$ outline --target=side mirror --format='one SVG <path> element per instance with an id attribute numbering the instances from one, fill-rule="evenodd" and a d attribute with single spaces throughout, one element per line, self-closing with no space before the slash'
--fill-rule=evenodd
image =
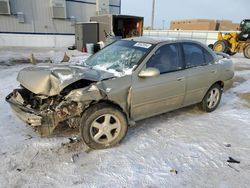
<path id="1" fill-rule="evenodd" d="M 147 69 L 140 72 L 138 76 L 142 78 L 152 77 L 156 77 L 156 76 L 160 75 L 160 71 L 156 68 L 149 67 L 148 69 L 147 67 Z"/>

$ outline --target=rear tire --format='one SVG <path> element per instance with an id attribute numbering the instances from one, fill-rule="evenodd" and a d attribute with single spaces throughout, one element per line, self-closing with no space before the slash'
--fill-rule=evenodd
<path id="1" fill-rule="evenodd" d="M 215 110 L 218 106 L 220 102 L 222 94 L 222 89 L 220 85 L 218 84 L 214 84 L 214 85 L 210 87 L 210 88 L 203 99 L 200 105 L 201 109 L 206 112 L 211 112 Z"/>
<path id="2" fill-rule="evenodd" d="M 248 44 L 244 49 L 243 53 L 244 53 L 245 58 L 246 58 L 250 59 L 250 44 Z"/>
<path id="3" fill-rule="evenodd" d="M 218 40 L 220 41 L 216 41 L 213 47 L 213 49 L 215 52 L 219 52 L 228 53 L 229 52 L 229 48 L 230 46 L 228 42 L 229 41 L 223 40 Z"/>
<path id="4" fill-rule="evenodd" d="M 125 136 L 127 131 L 128 125 L 127 120 L 124 114 L 118 108 L 108 104 L 104 103 L 101 103 L 94 105 L 85 111 L 81 119 L 81 123 L 80 130 L 82 138 L 89 147 L 93 149 L 105 149 L 113 146 L 119 143 Z"/>

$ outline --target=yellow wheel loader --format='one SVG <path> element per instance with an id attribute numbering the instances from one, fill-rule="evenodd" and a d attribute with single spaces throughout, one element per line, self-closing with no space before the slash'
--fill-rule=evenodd
<path id="1" fill-rule="evenodd" d="M 240 32 L 233 32 L 224 34 L 224 36 L 220 31 L 218 34 L 218 40 L 214 43 L 213 48 L 213 50 L 217 52 L 221 52 L 226 53 L 230 55 L 233 55 L 237 53 L 241 53 L 243 52 L 245 57 L 249 59 L 250 59 L 250 19 L 246 19 L 248 20 L 243 20 L 240 24 Z"/>

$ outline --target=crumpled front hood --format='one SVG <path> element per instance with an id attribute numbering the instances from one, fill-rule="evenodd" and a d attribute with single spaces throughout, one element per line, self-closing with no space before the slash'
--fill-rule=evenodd
<path id="1" fill-rule="evenodd" d="M 36 94 L 40 94 L 50 96 L 56 95 L 60 93 L 64 88 L 73 83 L 81 79 L 93 81 L 98 81 L 114 77 L 113 74 L 105 71 L 87 68 L 85 67 L 69 65 L 38 65 L 40 66 L 35 66 L 22 69 L 19 73 L 17 79 L 20 83 L 23 86 L 27 89 Z"/>

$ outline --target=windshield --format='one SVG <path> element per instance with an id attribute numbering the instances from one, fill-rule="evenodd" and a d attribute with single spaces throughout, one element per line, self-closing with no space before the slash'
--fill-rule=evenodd
<path id="1" fill-rule="evenodd" d="M 95 69 L 103 70 L 114 73 L 117 76 L 121 76 L 131 74 L 133 69 L 137 66 L 142 57 L 147 53 L 152 45 L 151 44 L 132 41 L 130 41 L 120 40 L 108 46 L 89 58 L 85 62 L 85 66 L 88 66 Z"/>

